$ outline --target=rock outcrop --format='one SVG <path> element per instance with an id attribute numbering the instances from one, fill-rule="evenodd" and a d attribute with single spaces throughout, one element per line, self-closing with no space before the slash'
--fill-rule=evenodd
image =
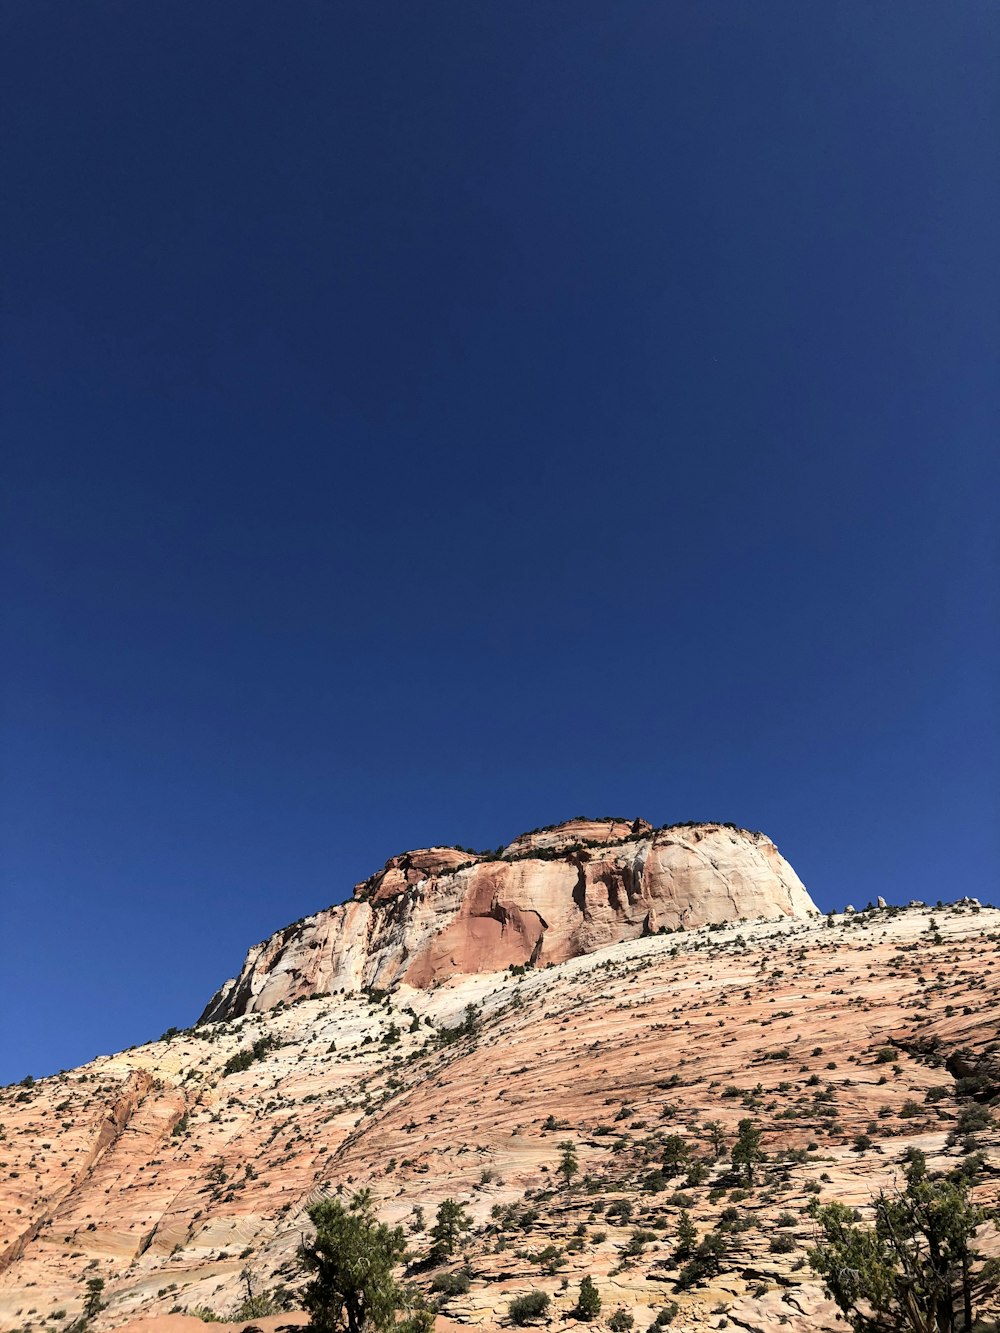
<path id="1" fill-rule="evenodd" d="M 809 917 L 817 911 L 804 886 L 767 836 L 728 825 L 709 823 L 652 828 L 645 820 L 578 820 L 521 835 L 499 853 L 483 855 L 444 846 L 418 850 L 391 858 L 383 869 L 356 887 L 352 899 L 288 926 L 250 950 L 239 976 L 225 983 L 206 1007 L 201 1021 L 228 1019 L 313 995 L 370 988 L 389 990 L 401 984 L 426 990 L 452 976 L 558 963 L 617 943 L 667 931 L 745 920 Z"/>

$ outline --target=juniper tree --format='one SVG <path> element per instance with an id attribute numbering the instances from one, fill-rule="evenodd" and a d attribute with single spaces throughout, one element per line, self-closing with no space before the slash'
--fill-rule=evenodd
<path id="1" fill-rule="evenodd" d="M 550 1298 L 546 1292 L 537 1289 L 515 1298 L 509 1304 L 508 1311 L 511 1321 L 518 1326 L 522 1326 L 543 1315 L 548 1309 L 550 1302 Z"/>
<path id="2" fill-rule="evenodd" d="M 986 1213 L 970 1202 L 965 1180 L 928 1179 L 922 1160 L 910 1163 L 905 1190 L 876 1196 L 874 1228 L 863 1223 L 857 1211 L 840 1203 L 812 1206 L 812 1214 L 822 1230 L 821 1242 L 808 1254 L 811 1265 L 823 1278 L 829 1292 L 857 1333 L 888 1333 L 899 1329 L 920 1333 L 971 1333 L 977 1300 L 1000 1287 L 1000 1262 L 992 1258 L 976 1269 L 978 1256 L 971 1242 Z"/>
<path id="3" fill-rule="evenodd" d="M 569 1186 L 574 1176 L 578 1174 L 579 1167 L 575 1147 L 572 1141 L 565 1141 L 559 1145 L 561 1156 L 557 1170 L 563 1178 L 565 1186 Z"/>
<path id="4" fill-rule="evenodd" d="M 367 1192 L 356 1195 L 346 1207 L 339 1199 L 323 1199 L 307 1210 L 315 1229 L 315 1237 L 303 1241 L 298 1253 L 301 1266 L 310 1277 L 301 1300 L 316 1333 L 383 1333 L 396 1323 L 398 1313 L 407 1306 L 409 1294 L 393 1274 L 406 1249 L 402 1227 L 391 1228 L 377 1221 Z"/>
<path id="5" fill-rule="evenodd" d="M 438 1208 L 434 1225 L 429 1234 L 433 1242 L 432 1257 L 436 1260 L 452 1256 L 462 1233 L 470 1228 L 471 1222 L 463 1205 L 450 1198 L 443 1201 Z"/>

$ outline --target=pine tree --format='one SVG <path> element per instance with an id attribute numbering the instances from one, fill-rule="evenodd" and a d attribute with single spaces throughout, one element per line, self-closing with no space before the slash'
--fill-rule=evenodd
<path id="1" fill-rule="evenodd" d="M 721 1231 L 710 1231 L 703 1237 L 691 1257 L 680 1271 L 677 1281 L 677 1290 L 686 1290 L 697 1283 L 717 1276 L 722 1270 L 727 1257 L 727 1234 Z"/>
<path id="2" fill-rule="evenodd" d="M 568 1188 L 574 1176 L 578 1174 L 579 1167 L 575 1147 L 572 1141 L 565 1141 L 559 1145 L 561 1156 L 559 1165 L 557 1169 L 559 1173 L 563 1178 L 564 1184 Z"/>
<path id="3" fill-rule="evenodd" d="M 725 1146 L 725 1136 L 723 1128 L 720 1122 L 714 1120 L 706 1123 L 705 1129 L 709 1136 L 711 1142 L 714 1159 L 716 1160 L 720 1157 Z"/>
<path id="4" fill-rule="evenodd" d="M 676 1256 L 681 1259 L 687 1258 L 692 1252 L 697 1241 L 697 1231 L 687 1210 L 682 1208 L 678 1218 Z"/>
<path id="5" fill-rule="evenodd" d="M 105 1283 L 103 1278 L 97 1277 L 87 1280 L 87 1292 L 83 1309 L 83 1319 L 89 1321 L 96 1317 L 108 1304 L 102 1299 Z"/>
<path id="6" fill-rule="evenodd" d="M 403 1228 L 391 1228 L 378 1222 L 366 1193 L 356 1195 L 347 1207 L 338 1199 L 324 1199 L 307 1210 L 316 1231 L 314 1239 L 299 1248 L 300 1264 L 311 1278 L 303 1293 L 303 1306 L 311 1316 L 311 1327 L 319 1333 L 383 1333 L 396 1323 L 397 1314 L 408 1305 L 409 1293 L 395 1280 L 394 1269 L 406 1252 Z"/>
<path id="7" fill-rule="evenodd" d="M 229 1318 L 234 1322 L 242 1322 L 270 1316 L 279 1312 L 279 1306 L 268 1292 L 255 1290 L 254 1274 L 248 1265 L 240 1271 L 240 1276 L 245 1288 L 245 1297 L 237 1304 Z"/>
<path id="8" fill-rule="evenodd" d="M 753 1186 L 755 1165 L 767 1159 L 760 1147 L 761 1131 L 750 1117 L 739 1120 L 737 1141 L 732 1150 L 731 1156 L 734 1167 L 741 1168 L 747 1188 Z"/>
<path id="9" fill-rule="evenodd" d="M 591 1277 L 587 1275 L 583 1279 L 580 1286 L 578 1300 L 574 1313 L 575 1317 L 584 1321 L 590 1321 L 599 1314 L 602 1304 L 600 1295 Z"/>
<path id="10" fill-rule="evenodd" d="M 967 1182 L 944 1179 L 929 1180 L 922 1161 L 911 1161 L 905 1190 L 891 1195 L 881 1192 L 875 1200 L 875 1228 L 863 1224 L 856 1210 L 839 1203 L 813 1206 L 812 1212 L 824 1235 L 817 1247 L 808 1253 L 811 1266 L 823 1276 L 830 1294 L 857 1333 L 885 1333 L 903 1328 L 916 1333 L 971 1333 L 976 1300 L 1000 1287 L 1000 1262 L 991 1259 L 976 1270 L 977 1254 L 971 1242 L 986 1213 L 969 1202 Z"/>
<path id="11" fill-rule="evenodd" d="M 438 1208 L 434 1225 L 429 1232 L 433 1244 L 431 1254 L 435 1262 L 452 1255 L 463 1232 L 469 1229 L 471 1222 L 463 1205 L 450 1198 L 443 1201 Z"/>
<path id="12" fill-rule="evenodd" d="M 682 1135 L 676 1134 L 667 1134 L 661 1143 L 662 1159 L 662 1167 L 665 1175 L 669 1177 L 677 1175 L 691 1155 L 687 1143 Z"/>

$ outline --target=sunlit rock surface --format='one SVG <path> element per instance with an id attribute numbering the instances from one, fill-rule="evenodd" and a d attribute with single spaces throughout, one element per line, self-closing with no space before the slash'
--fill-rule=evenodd
<path id="1" fill-rule="evenodd" d="M 425 989 L 455 975 L 501 970 L 512 965 L 543 966 L 657 932 L 744 920 L 810 916 L 817 911 L 799 878 L 766 836 L 718 823 L 652 829 L 644 820 L 575 821 L 523 835 L 491 857 L 449 848 L 430 848 L 392 858 L 383 869 L 355 889 L 353 900 L 294 923 L 250 950 L 240 975 L 222 986 L 202 1015 L 212 1020 L 257 1012 L 313 994 L 370 987 L 388 989 L 402 982 Z"/>

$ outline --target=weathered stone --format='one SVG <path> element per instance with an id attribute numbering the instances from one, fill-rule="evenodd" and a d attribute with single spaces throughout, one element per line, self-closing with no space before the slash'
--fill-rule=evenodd
<path id="1" fill-rule="evenodd" d="M 829 1333 L 843 1327 L 804 1255 L 815 1234 L 804 1210 L 811 1199 L 838 1200 L 870 1217 L 873 1192 L 899 1184 L 907 1150 L 919 1147 L 936 1173 L 970 1161 L 951 1131 L 972 1097 L 992 1105 L 1000 1082 L 995 1042 L 1000 998 L 1000 911 L 937 910 L 828 919 L 798 915 L 619 940 L 541 969 L 459 971 L 420 987 L 403 978 L 388 996 L 353 989 L 202 1026 L 0 1094 L 0 1330 L 65 1327 L 79 1314 L 88 1278 L 103 1277 L 108 1306 L 94 1323 L 95 1333 L 194 1333 L 196 1310 L 232 1319 L 245 1292 L 241 1270 L 248 1266 L 258 1291 L 295 1281 L 295 1257 L 313 1201 L 368 1186 L 382 1220 L 408 1226 L 418 1206 L 429 1222 L 445 1197 L 465 1203 L 474 1225 L 463 1237 L 473 1284 L 437 1317 L 435 1333 L 499 1333 L 512 1297 L 540 1287 L 551 1297 L 553 1322 L 570 1321 L 582 1274 L 591 1274 L 604 1302 L 602 1325 L 621 1306 L 642 1330 L 668 1301 L 677 1300 L 676 1333 L 720 1327 Z M 518 874 L 554 871 L 542 947 L 549 947 L 566 872 L 585 870 L 586 902 L 603 905 L 613 933 L 635 918 L 611 902 L 610 881 L 661 904 L 724 871 L 736 895 L 749 892 L 718 849 L 719 825 L 683 852 L 710 851 L 716 866 L 700 882 L 651 834 L 640 877 L 623 879 L 620 845 L 549 848 L 552 860 L 464 861 L 452 848 L 395 858 L 347 907 L 371 922 L 400 909 L 435 876 L 512 875 L 503 891 L 520 907 Z M 768 1155 L 757 1190 L 740 1204 L 754 1224 L 731 1238 L 721 1273 L 689 1291 L 676 1291 L 674 1186 L 646 1188 L 659 1129 L 680 1134 L 709 1174 L 689 1195 L 698 1234 L 718 1226 L 732 1180 L 729 1153 L 743 1116 L 757 1119 Z M 985 1163 L 974 1197 L 987 1212 L 1000 1204 L 1000 1131 L 987 1121 L 974 1137 Z M 311 925 L 302 921 L 273 946 L 269 986 L 287 976 L 279 950 L 294 956 Z M 529 1205 L 536 1215 L 499 1247 L 494 1209 Z M 555 1189 L 561 1146 L 568 1138 L 579 1156 L 580 1180 Z M 983 1256 L 1000 1255 L 998 1228 L 986 1221 L 975 1237 Z M 295 1311 L 251 1321 L 265 1333 L 304 1321 Z M 636 1224 L 658 1235 L 633 1259 L 626 1254 Z M 549 1244 L 564 1251 L 559 1271 L 536 1262 Z M 885 1045 L 895 1052 L 891 1079 L 878 1071 Z M 409 1237 L 415 1256 L 427 1258 L 426 1231 Z M 718 1122 L 723 1152 L 716 1157 L 706 1125 Z M 367 935 L 360 936 L 358 973 L 369 963 Z M 417 1264 L 412 1278 L 426 1292 L 431 1274 Z M 464 897 L 453 921 L 476 922 Z M 1000 1314 L 995 1300 L 976 1312 L 987 1322 Z M 633 1207 L 632 1222 L 613 1215 L 616 1202 Z M 489 963 L 488 938 L 468 957 Z M 771 1249 L 777 1233 L 793 1238 L 792 1249 Z M 738 833 L 731 861 L 748 866 Z"/>
<path id="2" fill-rule="evenodd" d="M 544 966 L 647 934 L 748 919 L 806 918 L 817 911 L 800 880 L 767 836 L 716 823 L 653 829 L 644 821 L 574 821 L 517 838 L 497 858 L 447 848 L 422 849 L 392 858 L 381 871 L 356 887 L 352 900 L 289 926 L 250 950 L 239 977 L 225 983 L 205 1009 L 202 1020 L 226 1019 L 318 993 L 374 987 L 388 989 L 402 983 L 426 989 L 451 976 L 503 970 L 513 965 Z"/>

